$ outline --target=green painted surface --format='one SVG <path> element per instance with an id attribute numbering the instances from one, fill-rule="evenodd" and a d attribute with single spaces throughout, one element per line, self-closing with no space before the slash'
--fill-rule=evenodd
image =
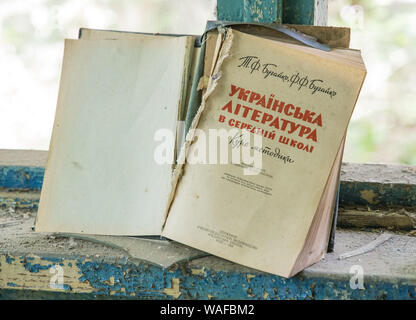
<path id="1" fill-rule="evenodd" d="M 315 0 L 284 0 L 283 3 L 283 23 L 288 24 L 314 25 L 314 16 Z"/>
<path id="2" fill-rule="evenodd" d="M 399 207 L 416 208 L 416 185 L 412 184 L 392 184 L 372 182 L 341 181 L 340 196 L 340 204 L 346 206 L 367 206 L 371 208 L 380 208 Z"/>
<path id="3" fill-rule="evenodd" d="M 315 0 L 217 0 L 217 20 L 247 22 L 276 23 L 314 25 L 314 20 Z"/>
<path id="4" fill-rule="evenodd" d="M 217 16 L 218 20 L 230 21 L 247 22 L 274 23 L 282 23 L 282 14 L 283 0 L 217 0 Z"/>

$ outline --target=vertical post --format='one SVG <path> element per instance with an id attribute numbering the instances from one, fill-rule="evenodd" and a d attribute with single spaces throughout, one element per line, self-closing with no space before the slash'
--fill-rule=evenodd
<path id="1" fill-rule="evenodd" d="M 323 26 L 327 25 L 328 17 L 328 0 L 283 0 L 283 14 L 282 12 L 283 23 L 288 24 L 295 24 L 310 25 Z"/>
<path id="2" fill-rule="evenodd" d="M 323 26 L 327 24 L 328 4 L 328 0 L 217 0 L 217 19 L 226 21 L 243 22 L 278 23 L 293 24 L 314 25 Z"/>
<path id="3" fill-rule="evenodd" d="M 271 23 L 282 23 L 282 16 L 283 0 L 217 0 L 217 19 L 220 20 L 238 22 L 248 22 Z"/>

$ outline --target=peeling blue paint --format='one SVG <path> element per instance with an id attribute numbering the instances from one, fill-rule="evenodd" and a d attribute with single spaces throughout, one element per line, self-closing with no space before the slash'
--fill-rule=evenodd
<path id="1" fill-rule="evenodd" d="M 24 194 L 22 194 L 22 198 L 14 197 L 15 198 L 4 196 L 6 197 L 0 197 L 0 208 L 6 209 L 7 208 L 13 207 L 15 209 L 24 209 L 36 211 L 38 209 L 39 205 L 39 198 L 29 199 L 24 198 Z"/>
<path id="2" fill-rule="evenodd" d="M 62 262 L 63 260 L 62 258 L 46 257 L 42 257 L 41 260 L 52 262 L 54 262 L 56 264 L 61 264 L 59 265 L 63 266 Z"/>
<path id="3" fill-rule="evenodd" d="M 309 300 L 318 299 L 415 299 L 416 287 L 401 283 L 386 283 L 377 279 L 371 280 L 367 277 L 366 282 L 367 286 L 366 290 L 354 290 L 349 287 L 349 276 L 344 280 L 336 280 L 325 277 L 307 278 L 299 276 L 288 279 L 263 273 L 256 274 L 248 280 L 248 273 L 221 271 L 217 272 L 206 270 L 205 276 L 193 275 L 190 269 L 181 268 L 171 271 L 154 266 L 144 264 L 136 265 L 114 265 L 102 263 L 87 262 L 77 264 L 82 271 L 81 281 L 88 281 L 91 286 L 98 290 L 93 293 L 99 295 L 107 295 L 111 292 L 116 292 L 116 294 L 130 296 L 133 292 L 137 297 L 160 298 L 174 298 L 163 293 L 164 288 L 171 288 L 172 279 L 177 278 L 180 282 L 180 299 L 225 299 L 270 299 L 274 300 L 293 299 Z M 113 283 L 109 283 L 111 278 L 115 279 Z"/>
<path id="4" fill-rule="evenodd" d="M 21 262 L 23 260 L 29 261 L 33 261 L 36 259 L 34 257 L 26 256 L 21 256 L 20 258 Z"/>
<path id="5" fill-rule="evenodd" d="M 14 262 L 15 260 L 15 259 L 11 257 L 7 254 L 5 256 L 6 260 L 5 258 L 6 263 L 10 264 Z"/>
<path id="6" fill-rule="evenodd" d="M 14 166 L 0 166 L 0 188 L 23 189 L 40 190 L 42 186 L 44 173 L 44 167 L 36 167 Z"/>
<path id="7" fill-rule="evenodd" d="M 19 287 L 19 285 L 15 283 L 11 282 L 9 282 L 8 281 L 7 286 L 12 287 Z"/>
<path id="8" fill-rule="evenodd" d="M 66 291 L 71 291 L 72 288 L 67 284 L 63 284 L 63 289 Z"/>
<path id="9" fill-rule="evenodd" d="M 166 296 L 161 291 L 170 285 L 173 274 L 165 275 L 162 269 L 155 266 L 151 266 L 146 264 L 133 265 L 127 264 L 122 264 L 114 265 L 106 263 L 86 262 L 78 262 L 77 265 L 80 270 L 82 275 L 79 279 L 82 283 L 86 281 L 94 288 L 99 290 L 94 294 L 108 294 L 111 292 L 118 292 L 123 291 L 127 295 L 135 294 L 137 296 L 157 296 L 162 297 Z"/>
<path id="10" fill-rule="evenodd" d="M 349 287 L 350 274 L 346 274 L 344 278 L 335 278 L 323 275 L 318 277 L 306 276 L 302 273 L 292 278 L 288 279 L 260 272 L 222 271 L 209 270 L 205 268 L 203 274 L 196 274 L 191 271 L 196 267 L 190 267 L 186 262 L 169 269 L 165 269 L 145 262 L 137 263 L 112 263 L 100 261 L 86 261 L 83 257 L 76 260 L 76 264 L 68 263 L 62 258 L 40 257 L 44 261 L 61 261 L 61 264 L 79 268 L 79 281 L 88 284 L 91 288 L 91 292 L 85 297 L 92 298 L 107 297 L 153 299 L 174 299 L 176 294 L 168 295 L 166 289 L 170 288 L 174 293 L 177 288 L 180 293 L 178 299 L 257 299 L 277 300 L 292 299 L 298 300 L 347 299 L 409 299 L 416 300 L 416 286 L 408 284 L 401 279 L 383 279 L 379 277 L 366 276 L 365 285 L 365 290 L 354 290 Z M 33 273 L 49 269 L 52 265 L 32 264 L 29 260 L 33 257 L 20 257 L 20 262 L 28 272 Z M 74 290 L 67 284 L 64 284 L 63 289 L 69 294 Z M 9 282 L 7 287 L 14 287 L 19 286 L 13 282 Z M 175 278 L 179 283 L 179 288 L 173 287 Z M 11 263 L 14 259 L 6 255 L 6 260 Z"/>
<path id="11" fill-rule="evenodd" d="M 33 264 L 29 262 L 22 262 L 24 265 L 25 270 L 26 270 L 32 273 L 37 273 L 41 270 L 46 270 L 50 269 L 52 265 L 51 264 L 45 265 L 41 265 L 37 263 L 35 264 Z"/>

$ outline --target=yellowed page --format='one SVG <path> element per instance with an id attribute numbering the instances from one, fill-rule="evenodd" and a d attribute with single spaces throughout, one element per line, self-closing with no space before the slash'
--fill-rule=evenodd
<path id="1" fill-rule="evenodd" d="M 193 72 L 197 60 L 196 58 L 200 48 L 194 48 L 194 44 L 197 37 L 196 36 L 166 35 L 131 32 L 117 31 L 82 28 L 80 30 L 80 39 L 87 40 L 107 40 L 130 39 L 150 39 L 148 38 L 168 39 L 174 37 L 187 37 L 187 53 L 183 62 L 183 69 L 184 69 L 182 81 L 182 86 L 181 101 L 178 108 L 178 117 L 176 137 L 175 159 L 181 148 L 184 138 L 184 124 L 187 107 L 187 102 L 190 94 L 193 78 L 192 80 Z"/>
<path id="2" fill-rule="evenodd" d="M 279 150 L 280 157 L 262 154 L 262 174 L 252 176 L 244 175 L 240 165 L 226 164 L 220 165 L 186 164 L 182 172 L 163 232 L 164 236 L 241 264 L 282 276 L 288 277 L 302 249 L 349 121 L 365 75 L 365 67 L 356 68 L 337 59 L 328 59 L 327 55 L 315 49 L 300 49 L 295 45 L 260 38 L 233 30 L 227 34 L 214 75 L 205 95 L 197 127 L 205 132 L 213 128 L 233 129 L 237 121 L 265 131 L 262 135 L 263 148 L 269 147 L 275 154 Z M 265 96 L 265 104 L 272 98 L 272 104 L 283 102 L 291 107 L 280 111 L 257 104 L 261 99 L 251 102 L 241 100 L 235 92 L 235 88 L 241 88 Z M 313 89 L 292 83 L 284 77 L 296 79 L 295 74 L 299 79 L 305 79 L 330 89 L 313 93 Z M 187 156 L 202 148 L 203 139 L 193 140 L 191 134 L 187 139 L 193 141 Z M 235 115 L 237 103 L 253 109 L 244 118 L 242 110 Z M 300 120 L 294 116 L 296 109 L 303 114 L 313 115 L 309 121 Z M 265 77 L 263 70 L 265 64 L 276 73 Z M 308 135 L 299 135 L 302 127 L 311 129 Z M 271 115 L 273 120 L 261 122 L 265 114 Z M 246 56 L 255 56 L 249 63 L 244 63 Z M 232 114 L 227 108 L 231 100 Z M 220 116 L 226 117 L 224 122 L 219 122 Z M 254 70 L 258 61 L 260 65 L 259 70 Z M 289 138 L 288 145 L 282 142 Z M 255 117 L 253 110 L 259 110 Z"/>
<path id="3" fill-rule="evenodd" d="M 187 41 L 186 37 L 148 37 L 134 40 L 66 40 L 65 51 L 57 109 L 36 225 L 36 231 L 121 235 L 160 235 L 168 197 L 170 193 L 171 164 L 158 164 L 154 159 L 155 148 L 161 143 L 154 140 L 155 131 L 163 128 L 175 132 L 182 88 L 183 70 Z"/>
<path id="4" fill-rule="evenodd" d="M 307 238 L 301 253 L 300 253 L 291 273 L 293 275 L 304 269 L 306 267 L 318 261 L 325 256 L 328 248 L 328 242 L 331 231 L 332 221 L 334 218 L 334 209 L 339 179 L 339 174 L 342 163 L 342 159 L 344 147 L 344 140 L 343 140 L 325 188 L 324 192 L 322 196 L 309 231 Z"/>

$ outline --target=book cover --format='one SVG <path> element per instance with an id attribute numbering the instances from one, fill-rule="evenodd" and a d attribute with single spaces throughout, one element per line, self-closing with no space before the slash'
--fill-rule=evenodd
<path id="1" fill-rule="evenodd" d="M 162 234 L 166 237 L 235 262 L 264 271 L 287 277 L 292 275 L 321 257 L 310 259 L 299 268 L 299 257 L 308 239 L 321 199 L 343 139 L 366 73 L 359 50 L 337 49 L 326 52 L 288 42 L 271 40 L 228 29 L 200 108 L 194 120 L 192 129 L 187 137 L 187 146 L 184 156 L 194 158 L 193 163 L 187 163 L 179 167 L 176 173 L 176 187 L 172 193 L 167 221 Z M 211 153 L 206 141 L 211 129 L 224 130 L 241 129 L 252 134 L 248 137 L 232 134 L 226 140 L 228 156 L 232 154 L 235 145 L 250 145 L 248 140 L 256 136 L 261 136 L 261 146 L 249 147 L 253 158 L 260 157 L 261 166 L 257 167 L 251 163 L 229 161 L 221 165 L 208 163 L 203 155 Z M 218 155 L 222 144 L 217 144 L 215 150 Z"/>

